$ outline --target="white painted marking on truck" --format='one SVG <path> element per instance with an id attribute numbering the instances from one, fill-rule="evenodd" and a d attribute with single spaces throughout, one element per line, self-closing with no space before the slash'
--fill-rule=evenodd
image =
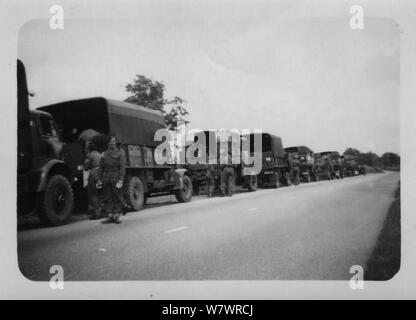
<path id="1" fill-rule="evenodd" d="M 179 228 L 170 229 L 163 232 L 166 234 L 168 234 L 181 231 L 185 230 L 189 228 L 188 226 L 181 226 L 183 227 L 177 227 Z"/>

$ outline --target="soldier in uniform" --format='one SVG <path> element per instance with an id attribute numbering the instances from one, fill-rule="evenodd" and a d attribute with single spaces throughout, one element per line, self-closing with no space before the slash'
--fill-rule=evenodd
<path id="1" fill-rule="evenodd" d="M 87 144 L 88 152 L 87 157 L 85 161 L 84 168 L 87 172 L 89 169 L 88 184 L 88 203 L 89 201 L 88 211 L 91 215 L 90 219 L 99 219 L 101 216 L 101 204 L 99 192 L 97 188 L 97 183 L 99 179 L 99 173 L 101 160 L 102 156 L 94 143 Z"/>
<path id="2" fill-rule="evenodd" d="M 98 186 L 103 188 L 103 209 L 107 214 L 107 218 L 102 223 L 106 224 L 112 222 L 117 223 L 121 223 L 120 217 L 124 201 L 122 188 L 125 175 L 125 168 L 126 162 L 123 150 L 117 147 L 117 140 L 114 135 L 110 135 L 108 141 L 108 149 L 105 151 L 101 160 L 100 166 Z"/>
<path id="3" fill-rule="evenodd" d="M 232 158 L 230 154 L 226 153 L 224 149 L 220 149 L 220 156 L 221 158 L 220 165 L 222 169 L 221 172 L 221 182 L 220 187 L 222 196 L 227 196 L 231 197 L 234 190 L 233 191 L 234 179 L 234 169 L 232 163 Z"/>
<path id="4" fill-rule="evenodd" d="M 322 158 L 322 159 L 324 163 L 324 171 L 326 175 L 328 180 L 332 180 L 333 168 L 333 164 L 331 159 L 330 156 L 326 155 L 325 154 Z"/>
<path id="5" fill-rule="evenodd" d="M 216 173 L 215 165 L 211 165 L 210 163 L 206 176 L 206 177 L 208 189 L 208 196 L 210 199 L 213 195 L 214 194 L 216 185 L 215 180 L 217 172 Z"/>
<path id="6" fill-rule="evenodd" d="M 292 167 L 294 179 L 294 185 L 297 186 L 299 185 L 300 181 L 300 177 L 301 163 L 300 163 L 298 155 L 295 155 L 293 160 L 292 163 Z"/>

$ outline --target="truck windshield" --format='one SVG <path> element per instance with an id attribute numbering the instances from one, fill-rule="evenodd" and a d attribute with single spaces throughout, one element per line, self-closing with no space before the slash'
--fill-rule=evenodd
<path id="1" fill-rule="evenodd" d="M 55 137 L 58 136 L 57 131 L 53 122 L 53 120 L 47 117 L 40 117 L 40 122 L 41 132 L 43 136 L 51 136 Z"/>

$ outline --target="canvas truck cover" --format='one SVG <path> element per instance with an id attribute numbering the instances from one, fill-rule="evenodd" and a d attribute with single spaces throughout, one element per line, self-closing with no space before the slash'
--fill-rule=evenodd
<path id="1" fill-rule="evenodd" d="M 285 148 L 285 151 L 289 153 L 297 153 L 301 154 L 312 153 L 312 150 L 309 148 L 305 146 L 294 146 L 296 147 L 291 147 Z"/>
<path id="2" fill-rule="evenodd" d="M 253 153 L 254 151 L 254 144 L 255 138 L 254 140 L 255 135 L 262 135 L 262 152 L 267 152 L 272 151 L 272 152 L 275 157 L 282 158 L 282 159 L 285 157 L 286 153 L 283 147 L 282 140 L 280 137 L 271 134 L 265 133 L 253 133 L 249 135 L 245 135 L 243 136 L 250 140 L 250 152 Z"/>
<path id="3" fill-rule="evenodd" d="M 157 130 L 165 127 L 163 113 L 125 102 L 99 97 L 93 98 L 69 101 L 38 108 L 38 109 L 52 114 L 58 126 L 63 132 L 63 139 L 71 135 L 72 130 L 76 127 L 78 134 L 87 129 L 92 129 L 105 134 L 114 133 L 122 144 L 141 145 L 156 147 L 160 142 L 154 140 L 154 135 Z"/>
<path id="4" fill-rule="evenodd" d="M 339 152 L 335 151 L 324 151 L 326 152 L 321 152 L 314 154 L 317 156 L 315 157 L 320 157 L 326 155 L 330 156 L 331 158 L 336 157 L 340 157 L 340 156 Z"/>

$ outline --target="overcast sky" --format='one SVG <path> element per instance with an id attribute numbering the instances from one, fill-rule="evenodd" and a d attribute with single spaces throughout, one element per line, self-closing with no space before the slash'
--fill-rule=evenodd
<path id="1" fill-rule="evenodd" d="M 311 147 L 314 151 L 335 150 L 342 152 L 349 146 L 381 154 L 387 151 L 399 152 L 399 29 L 391 19 L 366 19 L 364 30 L 351 30 L 347 19 L 318 18 L 288 20 L 278 12 L 265 8 L 254 11 L 249 8 L 235 7 L 231 10 L 204 10 L 177 4 L 164 11 L 152 6 L 139 12 L 136 20 L 65 20 L 65 30 L 51 31 L 47 20 L 32 21 L 23 26 L 19 35 L 19 57 L 26 65 L 29 87 L 37 95 L 30 100 L 32 108 L 61 101 L 96 96 L 119 99 L 128 97 L 124 87 L 137 73 L 165 83 L 168 97 L 179 96 L 188 100 L 191 128 L 257 128 L 281 136 L 285 146 L 304 145 Z"/>

